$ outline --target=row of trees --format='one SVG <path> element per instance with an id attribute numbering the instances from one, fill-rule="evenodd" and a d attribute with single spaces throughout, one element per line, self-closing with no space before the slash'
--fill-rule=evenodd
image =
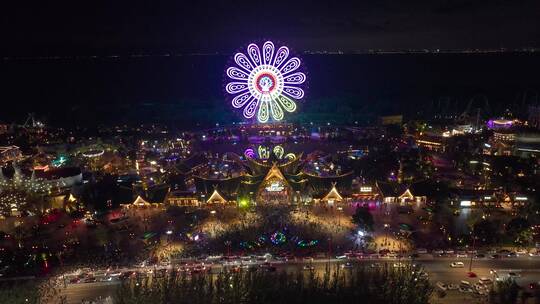
<path id="1" fill-rule="evenodd" d="M 114 302 L 121 304 L 148 303 L 186 304 L 241 303 L 249 304 L 254 303 L 260 304 L 271 303 L 313 303 L 355 303 L 359 302 L 376 304 L 380 303 L 391 304 L 421 304 L 428 303 L 434 288 L 411 266 L 399 269 L 384 267 L 380 269 L 375 269 L 358 266 L 350 270 L 331 269 L 327 266 L 323 274 L 319 276 L 313 271 L 307 272 L 291 272 L 243 271 L 232 273 L 226 271 L 216 275 L 204 274 L 189 276 L 184 273 L 172 273 L 163 278 L 142 278 L 129 282 L 125 282 L 118 291 Z"/>

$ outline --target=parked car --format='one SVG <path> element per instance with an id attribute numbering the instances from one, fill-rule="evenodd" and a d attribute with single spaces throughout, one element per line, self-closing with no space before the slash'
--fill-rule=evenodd
<path id="1" fill-rule="evenodd" d="M 96 278 L 94 277 L 86 277 L 88 278 L 84 279 L 84 283 L 92 283 L 96 282 Z"/>
<path id="2" fill-rule="evenodd" d="M 435 284 L 436 286 L 437 287 L 442 290 L 445 291 L 448 289 L 448 286 L 445 284 L 439 281 Z"/>
<path id="3" fill-rule="evenodd" d="M 521 255 L 526 255 L 528 253 L 527 250 L 523 249 L 520 249 L 516 251 L 516 254 Z"/>
<path id="4" fill-rule="evenodd" d="M 464 293 L 472 292 L 472 288 L 468 287 L 466 287 L 460 286 L 459 288 L 459 292 Z"/>
<path id="5" fill-rule="evenodd" d="M 434 250 L 433 253 L 433 255 L 437 255 L 441 256 L 440 255 L 444 254 L 444 251 L 439 249 L 438 250 Z"/>
<path id="6" fill-rule="evenodd" d="M 449 284 L 448 286 L 447 284 L 447 289 L 450 290 L 455 290 L 459 289 L 459 285 L 455 284 Z"/>
<path id="7" fill-rule="evenodd" d="M 481 277 L 479 280 L 479 283 L 486 285 L 490 285 L 493 284 L 493 280 L 489 278 L 485 277 Z"/>
<path id="8" fill-rule="evenodd" d="M 310 265 L 305 265 L 304 267 L 303 265 L 303 270 L 306 271 L 310 271 L 314 270 L 314 266 Z"/>
<path id="9" fill-rule="evenodd" d="M 81 281 L 82 280 L 78 277 L 75 277 L 71 279 L 70 278 L 69 283 L 74 284 L 80 283 Z"/>
<path id="10" fill-rule="evenodd" d="M 469 281 L 463 280 L 461 281 L 460 282 L 460 287 L 472 288 L 471 287 L 471 283 Z"/>
<path id="11" fill-rule="evenodd" d="M 509 272 L 508 275 L 508 277 L 513 279 L 521 277 L 521 274 L 514 272 Z"/>

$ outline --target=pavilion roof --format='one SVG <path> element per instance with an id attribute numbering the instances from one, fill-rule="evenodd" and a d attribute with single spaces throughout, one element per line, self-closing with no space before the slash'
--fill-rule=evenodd
<path id="1" fill-rule="evenodd" d="M 218 201 L 220 203 L 226 203 L 227 201 L 218 191 L 216 186 L 212 194 L 208 199 L 206 202 L 207 203 L 213 203 L 216 201 Z"/>
<path id="2" fill-rule="evenodd" d="M 327 201 L 330 200 L 336 200 L 340 201 L 344 199 L 343 198 L 337 189 L 335 183 L 334 183 L 331 190 L 329 191 L 327 195 L 323 197 L 323 200 Z"/>

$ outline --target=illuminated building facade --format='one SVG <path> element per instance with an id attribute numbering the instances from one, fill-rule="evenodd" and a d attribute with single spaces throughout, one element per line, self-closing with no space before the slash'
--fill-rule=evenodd
<path id="1" fill-rule="evenodd" d="M 16 161 L 22 158 L 22 154 L 18 146 L 11 145 L 13 146 L 6 146 L 0 147 L 0 164 L 7 163 L 7 162 Z"/>

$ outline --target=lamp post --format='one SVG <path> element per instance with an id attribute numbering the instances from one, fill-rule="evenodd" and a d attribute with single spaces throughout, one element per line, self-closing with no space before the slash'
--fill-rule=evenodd
<path id="1" fill-rule="evenodd" d="M 387 223 L 385 223 L 384 226 L 385 235 L 384 242 L 386 246 L 388 235 L 388 228 L 391 226 Z"/>
<path id="2" fill-rule="evenodd" d="M 341 227 L 340 221 L 341 217 L 341 213 L 343 210 L 344 209 L 340 206 L 337 207 L 338 213 L 338 226 Z"/>
<path id="3" fill-rule="evenodd" d="M 475 249 L 475 244 L 476 236 L 475 238 L 474 227 L 472 230 L 472 235 L 473 239 L 472 244 L 471 256 L 469 266 L 469 272 L 473 271 L 472 270 L 472 266 L 473 260 Z"/>
<path id="4" fill-rule="evenodd" d="M 330 262 L 332 253 L 332 239 L 330 236 L 328 239 L 328 262 Z"/>
<path id="5" fill-rule="evenodd" d="M 224 242 L 227 247 L 227 257 L 230 257 L 230 248 L 231 242 L 232 241 L 228 240 Z"/>

